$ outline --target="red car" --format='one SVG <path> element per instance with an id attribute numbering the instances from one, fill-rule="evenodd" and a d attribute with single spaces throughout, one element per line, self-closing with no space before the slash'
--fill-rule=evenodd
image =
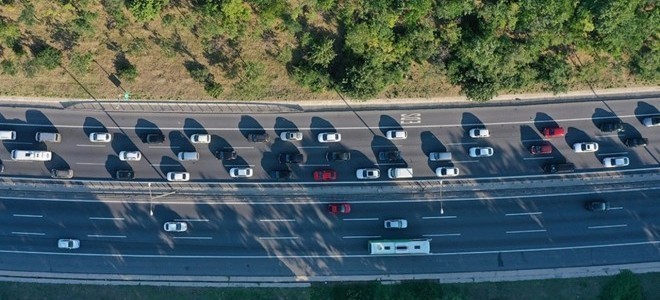
<path id="1" fill-rule="evenodd" d="M 328 212 L 332 214 L 349 214 L 351 211 L 351 205 L 347 203 L 341 203 L 339 204 L 329 204 L 328 207 Z"/>
<path id="2" fill-rule="evenodd" d="M 546 138 L 557 137 L 561 137 L 565 135 L 565 131 L 564 128 L 560 127 L 555 127 L 557 128 L 546 128 L 543 130 L 543 134 Z"/>
<path id="3" fill-rule="evenodd" d="M 546 145 L 535 145 L 530 147 L 530 153 L 535 155 L 538 154 L 548 154 L 552 153 L 552 146 L 550 145 L 544 144 Z"/>
<path id="4" fill-rule="evenodd" d="M 317 181 L 332 181 L 336 180 L 337 176 L 337 174 L 335 170 L 330 169 L 326 169 L 324 170 L 318 170 L 313 173 L 314 179 Z"/>

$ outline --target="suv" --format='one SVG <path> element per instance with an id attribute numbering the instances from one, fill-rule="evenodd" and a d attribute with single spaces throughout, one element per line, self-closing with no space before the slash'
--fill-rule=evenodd
<path id="1" fill-rule="evenodd" d="M 289 170 L 274 170 L 270 172 L 270 176 L 275 179 L 287 179 L 291 178 L 292 174 L 293 173 Z"/>
<path id="2" fill-rule="evenodd" d="M 627 138 L 624 142 L 625 145 L 629 147 L 646 146 L 648 143 L 648 139 L 646 138 L 639 137 L 636 137 L 632 138 Z"/>
<path id="3" fill-rule="evenodd" d="M 566 173 L 573 172 L 575 169 L 575 165 L 571 163 L 549 163 L 543 166 L 543 168 L 546 173 Z"/>
<path id="4" fill-rule="evenodd" d="M 237 152 L 233 150 L 216 150 L 215 153 L 214 153 L 217 158 L 221 160 L 235 160 L 237 157 Z"/>
<path id="5" fill-rule="evenodd" d="M 73 177 L 73 170 L 69 169 L 52 169 L 51 172 L 51 177 L 54 178 L 65 179 L 69 179 Z"/>
<path id="6" fill-rule="evenodd" d="M 586 209 L 592 211 L 606 211 L 610 209 L 609 203 L 605 201 L 599 200 L 595 201 L 591 201 L 586 203 L 585 206 Z"/>
<path id="7" fill-rule="evenodd" d="M 334 151 L 330 152 L 326 152 L 326 159 L 328 162 L 341 161 L 347 161 L 351 158 L 350 152 L 346 151 Z"/>
<path id="8" fill-rule="evenodd" d="M 402 152 L 394 150 L 396 151 L 385 151 L 379 152 L 378 158 L 382 161 L 397 161 L 402 159 L 401 153 Z"/>
<path id="9" fill-rule="evenodd" d="M 131 170 L 117 170 L 115 174 L 115 179 L 122 180 L 130 180 L 134 179 L 134 172 Z"/>
<path id="10" fill-rule="evenodd" d="M 303 159 L 303 155 L 300 153 L 282 153 L 279 155 L 279 159 L 280 163 L 302 163 Z"/>
<path id="11" fill-rule="evenodd" d="M 564 128 L 560 127 L 548 127 L 543 130 L 543 133 L 544 137 L 548 138 L 555 137 L 561 137 L 565 135 L 565 131 Z"/>
<path id="12" fill-rule="evenodd" d="M 266 133 L 250 133 L 252 134 L 248 134 L 248 138 L 251 142 L 258 143 L 266 143 L 270 141 L 270 136 Z"/>
<path id="13" fill-rule="evenodd" d="M 609 122 L 603 123 L 599 125 L 599 129 L 604 132 L 623 132 L 624 130 L 623 123 L 620 121 L 612 121 L 614 122 Z"/>
<path id="14" fill-rule="evenodd" d="M 163 134 L 157 133 L 153 133 L 151 134 L 147 134 L 146 139 L 146 143 L 149 144 L 160 144 L 164 143 L 165 139 L 165 137 Z"/>

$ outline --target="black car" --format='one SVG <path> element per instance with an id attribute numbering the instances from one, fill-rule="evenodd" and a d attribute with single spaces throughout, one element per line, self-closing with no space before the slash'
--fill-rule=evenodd
<path id="1" fill-rule="evenodd" d="M 293 173 L 289 170 L 274 170 L 270 172 L 270 176 L 275 179 L 287 179 L 291 178 L 292 174 Z"/>
<path id="2" fill-rule="evenodd" d="M 134 179 L 134 172 L 131 170 L 117 170 L 115 174 L 115 178 L 119 180 L 130 180 Z"/>
<path id="3" fill-rule="evenodd" d="M 384 161 L 397 161 L 402 159 L 401 152 L 399 151 L 381 151 L 378 156 L 379 160 Z"/>
<path id="4" fill-rule="evenodd" d="M 301 163 L 303 160 L 303 155 L 299 153 L 283 153 L 279 155 L 279 159 L 280 163 Z"/>
<path id="5" fill-rule="evenodd" d="M 51 172 L 51 177 L 54 178 L 64 179 L 68 179 L 73 177 L 73 170 L 69 169 L 52 169 Z"/>
<path id="6" fill-rule="evenodd" d="M 615 122 L 611 122 L 603 123 L 599 125 L 599 129 L 604 132 L 623 132 L 624 130 L 623 123 L 620 121 L 613 121 Z"/>
<path id="7" fill-rule="evenodd" d="M 545 165 L 543 169 L 547 173 L 564 173 L 573 172 L 575 169 L 575 165 L 572 163 L 550 163 Z"/>
<path id="8" fill-rule="evenodd" d="M 636 137 L 632 138 L 627 138 L 624 142 L 625 145 L 629 147 L 635 147 L 642 146 L 646 146 L 648 142 L 648 139 L 646 138 L 639 137 Z"/>
<path id="9" fill-rule="evenodd" d="M 165 139 L 165 137 L 163 134 L 157 133 L 151 133 L 153 134 L 148 134 L 146 137 L 146 143 L 151 144 L 160 144 L 164 143 Z"/>
<path id="10" fill-rule="evenodd" d="M 591 201 L 586 203 L 585 206 L 586 209 L 592 211 L 606 211 L 610 209 L 609 203 L 605 201 L 598 200 L 596 201 Z"/>
<path id="11" fill-rule="evenodd" d="M 326 152 L 326 158 L 328 162 L 339 161 L 348 161 L 350 158 L 350 152 L 346 151 L 334 151 L 330 152 Z"/>
<path id="12" fill-rule="evenodd" d="M 232 150 L 216 150 L 215 153 L 215 155 L 218 159 L 223 160 L 234 160 L 237 158 L 237 154 L 236 151 Z"/>
<path id="13" fill-rule="evenodd" d="M 270 136 L 266 133 L 250 133 L 252 134 L 248 134 L 248 139 L 253 142 L 256 143 L 266 143 L 270 141 Z"/>

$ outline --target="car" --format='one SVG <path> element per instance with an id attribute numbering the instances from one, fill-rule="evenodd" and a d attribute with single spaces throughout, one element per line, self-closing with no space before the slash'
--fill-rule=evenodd
<path id="1" fill-rule="evenodd" d="M 151 133 L 146 135 L 146 143 L 149 144 L 160 144 L 164 143 L 165 139 L 165 137 L 163 134 L 159 133 Z"/>
<path id="2" fill-rule="evenodd" d="M 469 132 L 470 137 L 475 138 L 482 138 L 489 137 L 490 135 L 490 133 L 488 129 L 484 128 L 471 128 Z"/>
<path id="3" fill-rule="evenodd" d="M 349 214 L 351 211 L 351 205 L 347 203 L 334 203 L 328 205 L 328 212 L 332 214 Z"/>
<path id="4" fill-rule="evenodd" d="M 115 173 L 115 179 L 122 180 L 130 180 L 134 179 L 134 172 L 131 170 L 117 170 Z"/>
<path id="5" fill-rule="evenodd" d="M 624 129 L 623 122 L 619 121 L 615 121 L 611 122 L 607 122 L 599 124 L 599 129 L 604 132 L 624 132 Z"/>
<path id="6" fill-rule="evenodd" d="M 379 152 L 378 158 L 382 161 L 395 161 L 402 160 L 402 156 L 400 151 L 381 151 L 383 152 Z"/>
<path id="7" fill-rule="evenodd" d="M 52 178 L 65 179 L 69 179 L 73 177 L 73 170 L 71 169 L 52 169 L 51 172 L 51 176 Z"/>
<path id="8" fill-rule="evenodd" d="M 622 157 L 609 157 L 603 158 L 602 162 L 605 167 L 624 167 L 629 165 L 629 158 L 624 156 L 620 156 Z"/>
<path id="9" fill-rule="evenodd" d="M 459 169 L 455 167 L 438 167 L 435 172 L 437 177 L 449 177 L 458 176 L 459 174 Z"/>
<path id="10" fill-rule="evenodd" d="M 384 228 L 389 229 L 403 229 L 407 228 L 407 220 L 405 219 L 390 219 L 384 221 Z"/>
<path id="11" fill-rule="evenodd" d="M 475 158 L 480 157 L 488 157 L 493 156 L 494 152 L 493 148 L 491 147 L 473 147 L 469 149 L 469 154 L 470 156 Z"/>
<path id="12" fill-rule="evenodd" d="M 551 174 L 558 173 L 567 173 L 575 171 L 575 165 L 572 163 L 565 162 L 561 163 L 550 163 L 546 164 L 543 166 L 543 170 L 547 173 Z"/>
<path id="13" fill-rule="evenodd" d="M 318 141 L 321 143 L 327 143 L 340 142 L 341 140 L 341 134 L 336 132 L 326 132 L 322 133 L 319 133 L 317 137 Z"/>
<path id="14" fill-rule="evenodd" d="M 598 143 L 594 142 L 583 142 L 581 143 L 575 143 L 573 146 L 573 150 L 577 153 L 582 153 L 595 152 L 599 150 L 599 146 Z"/>
<path id="15" fill-rule="evenodd" d="M 232 178 L 248 178 L 253 176 L 253 169 L 249 167 L 234 167 L 236 168 L 231 168 L 229 173 Z"/>
<path id="16" fill-rule="evenodd" d="M 190 174 L 187 172 L 168 172 L 167 175 L 167 179 L 168 181 L 177 182 L 182 182 L 189 181 L 190 179 Z"/>
<path id="17" fill-rule="evenodd" d="M 346 151 L 332 151 L 326 153 L 326 159 L 328 162 L 341 161 L 347 161 L 351 158 L 350 152 Z"/>
<path id="18" fill-rule="evenodd" d="M 80 241 L 77 239 L 59 239 L 58 242 L 58 248 L 61 249 L 67 249 L 71 250 L 74 249 L 78 249 L 80 246 Z"/>
<path id="19" fill-rule="evenodd" d="M 303 135 L 302 132 L 294 131 L 285 131 L 280 134 L 280 139 L 284 141 L 300 141 L 303 139 Z"/>
<path id="20" fill-rule="evenodd" d="M 642 123 L 647 127 L 651 127 L 660 126 L 660 116 L 654 116 L 650 117 L 647 117 L 642 120 Z"/>
<path id="21" fill-rule="evenodd" d="M 304 159 L 303 154 L 299 153 L 281 153 L 279 156 L 279 162 L 282 163 L 296 163 L 294 164 L 302 163 L 303 159 Z"/>
<path id="22" fill-rule="evenodd" d="M 5 169 L 4 165 L 0 160 L 0 173 L 4 173 L 4 169 Z"/>
<path id="23" fill-rule="evenodd" d="M 187 223 L 185 222 L 166 222 L 163 227 L 166 232 L 183 232 L 187 231 Z"/>
<path id="24" fill-rule="evenodd" d="M 112 138 L 112 134 L 108 133 L 103 133 L 95 132 L 89 134 L 89 138 L 90 142 L 99 142 L 106 143 L 111 142 Z"/>
<path id="25" fill-rule="evenodd" d="M 542 144 L 544 145 L 534 145 L 530 147 L 530 153 L 534 155 L 543 154 L 551 154 L 552 152 L 552 146 L 547 144 Z"/>
<path id="26" fill-rule="evenodd" d="M 235 160 L 237 157 L 237 152 L 233 150 L 229 149 L 219 149 L 214 152 L 215 157 L 221 160 Z"/>
<path id="27" fill-rule="evenodd" d="M 141 156 L 141 152 L 137 151 L 122 151 L 119 153 L 119 157 L 121 161 L 137 161 L 141 160 L 142 154 Z"/>
<path id="28" fill-rule="evenodd" d="M 585 207 L 587 210 L 594 211 L 606 211 L 610 209 L 609 203 L 606 201 L 598 200 L 594 200 L 596 201 L 590 201 L 586 203 L 585 202 Z"/>
<path id="29" fill-rule="evenodd" d="M 275 179 L 288 179 L 292 177 L 292 172 L 289 170 L 274 170 L 270 172 L 270 176 Z"/>
<path id="30" fill-rule="evenodd" d="M 337 176 L 337 174 L 335 170 L 329 169 L 323 169 L 321 170 L 316 170 L 313 174 L 313 176 L 316 181 L 332 181 L 336 180 Z"/>
<path id="31" fill-rule="evenodd" d="M 624 142 L 625 145 L 629 147 L 647 146 L 648 142 L 648 139 L 646 138 L 638 137 L 635 137 L 631 138 L 627 138 Z"/>
<path id="32" fill-rule="evenodd" d="M 544 137 L 548 138 L 559 137 L 565 136 L 566 132 L 565 132 L 564 128 L 560 127 L 546 127 L 548 128 L 544 128 L 543 133 Z"/>
<path id="33" fill-rule="evenodd" d="M 451 152 L 430 152 L 429 155 L 429 160 L 432 161 L 447 161 L 452 159 L 452 155 Z"/>
<path id="34" fill-rule="evenodd" d="M 407 132 L 404 130 L 390 130 L 386 132 L 386 138 L 389 140 L 402 140 L 407 138 Z"/>
<path id="35" fill-rule="evenodd" d="M 209 134 L 194 134 L 190 136 L 190 141 L 194 144 L 209 144 L 211 141 L 211 135 Z"/>
<path id="36" fill-rule="evenodd" d="M 356 172 L 356 177 L 359 179 L 378 179 L 380 176 L 380 170 L 376 168 L 364 168 L 362 169 L 358 169 Z"/>
<path id="37" fill-rule="evenodd" d="M 248 134 L 248 138 L 251 142 L 258 143 L 268 143 L 270 140 L 270 136 L 266 133 L 250 133 L 252 134 Z"/>

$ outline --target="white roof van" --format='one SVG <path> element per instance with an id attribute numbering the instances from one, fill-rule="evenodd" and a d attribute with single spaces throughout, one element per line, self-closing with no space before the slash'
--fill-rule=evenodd
<path id="1" fill-rule="evenodd" d="M 0 131 L 0 140 L 15 140 L 16 138 L 16 132 L 14 131 Z"/>
<path id="2" fill-rule="evenodd" d="M 388 177 L 392 179 L 407 178 L 412 178 L 413 176 L 413 169 L 411 168 L 390 168 L 388 171 Z"/>
<path id="3" fill-rule="evenodd" d="M 35 161 L 50 161 L 52 157 L 52 152 L 48 151 L 41 151 L 19 150 L 12 150 L 11 155 L 12 160 Z"/>

